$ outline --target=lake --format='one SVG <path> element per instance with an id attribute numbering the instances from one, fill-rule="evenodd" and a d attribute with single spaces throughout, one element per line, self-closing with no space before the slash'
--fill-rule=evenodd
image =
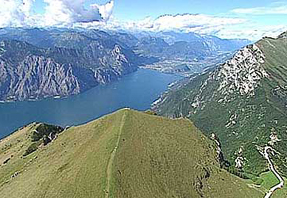
<path id="1" fill-rule="evenodd" d="M 81 94 L 61 99 L 57 99 L 51 98 L 38 101 L 30 101 L 6 103 L 0 103 L 0 139 L 4 137 L 21 127 L 32 122 L 43 122 L 63 126 L 63 127 L 68 126 L 77 125 L 85 123 L 122 108 L 127 107 L 134 109 L 141 110 L 149 109 L 151 104 L 167 89 L 169 84 L 182 78 L 174 75 L 164 74 L 156 71 L 144 69 L 140 69 L 137 71 L 123 77 L 119 80 L 103 86 L 98 86 Z"/>

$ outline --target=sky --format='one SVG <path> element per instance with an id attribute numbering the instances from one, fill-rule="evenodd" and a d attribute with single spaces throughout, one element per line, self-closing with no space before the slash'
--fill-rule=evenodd
<path id="1" fill-rule="evenodd" d="M 119 30 L 117 29 L 132 31 L 168 31 L 172 30 L 176 31 L 193 32 L 203 34 L 214 35 L 223 38 L 244 38 L 252 40 L 257 40 L 264 36 L 275 36 L 287 30 L 287 0 L 237 0 L 233 1 L 229 0 L 1 0 L 5 2 L 0 8 L 0 27 L 70 27 L 97 28 Z"/>

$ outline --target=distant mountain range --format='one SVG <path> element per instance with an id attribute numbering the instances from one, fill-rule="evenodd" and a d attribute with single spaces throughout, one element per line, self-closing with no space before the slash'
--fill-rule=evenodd
<path id="1" fill-rule="evenodd" d="M 19 28 L 19 31 L 12 31 L 1 35 L 0 56 L 1 72 L 0 83 L 0 100 L 14 100 L 37 99 L 45 97 L 58 96 L 66 96 L 82 92 L 100 84 L 104 84 L 112 81 L 123 75 L 136 71 L 138 65 L 136 61 L 140 60 L 131 49 L 125 48 L 107 34 L 100 32 L 90 33 L 90 37 L 74 31 L 63 31 L 55 30 L 51 31 L 38 29 L 24 30 Z"/>
<path id="2" fill-rule="evenodd" d="M 182 83 L 177 85 L 160 99 L 154 107 L 159 114 L 171 117 L 189 117 L 208 137 L 214 132 L 222 142 L 222 148 L 225 156 L 231 164 L 230 170 L 242 176 L 250 177 L 250 174 L 257 175 L 267 170 L 268 166 L 263 154 L 264 147 L 268 145 L 275 150 L 272 158 L 278 170 L 283 176 L 287 177 L 287 148 L 286 144 L 287 138 L 287 69 L 287 37 L 285 32 L 277 38 L 264 38 L 254 44 L 245 47 L 239 51 L 229 60 L 217 68 L 196 76 L 186 79 Z"/>
<path id="3" fill-rule="evenodd" d="M 245 40 L 240 41 L 226 40 L 220 39 L 216 37 L 208 37 L 190 33 L 186 34 L 172 32 L 153 34 L 142 33 L 141 35 L 124 32 L 106 32 L 98 30 L 76 29 L 42 29 L 4 28 L 0 30 L 0 101 L 32 100 L 56 96 L 67 96 L 80 93 L 100 84 L 105 84 L 115 80 L 126 74 L 136 71 L 139 66 L 153 65 L 158 64 L 165 68 L 170 66 L 161 63 L 166 60 L 176 60 L 179 65 L 175 65 L 172 71 L 177 72 L 186 72 L 190 73 L 202 71 L 205 66 L 197 65 L 192 68 L 185 62 L 191 60 L 204 60 L 211 56 L 216 56 L 224 51 L 229 53 L 245 44 Z M 227 56 L 220 56 L 213 61 L 206 60 L 212 66 Z M 169 41 L 173 38 L 174 42 Z"/>
<path id="4" fill-rule="evenodd" d="M 215 55 L 226 52 L 232 52 L 237 50 L 246 45 L 252 43 L 248 40 L 244 40 L 240 39 L 239 40 L 225 39 L 221 39 L 217 37 L 213 36 L 204 36 L 194 33 L 169 32 L 147 33 L 144 32 L 139 35 L 135 35 L 139 37 L 139 42 L 134 45 L 134 48 L 142 53 L 150 56 L 154 56 L 158 57 L 162 59 L 186 59 L 184 60 L 193 59 L 203 59 L 212 55 Z"/>
<path id="5" fill-rule="evenodd" d="M 174 73 L 182 75 L 188 75 L 196 73 L 200 73 L 206 69 L 214 67 L 218 64 L 223 62 L 229 58 L 235 51 L 251 43 L 251 41 L 239 39 L 240 40 L 232 40 L 222 39 L 212 36 L 205 36 L 194 33 L 170 32 L 166 32 L 148 33 L 142 32 L 134 35 L 140 40 L 132 46 L 134 47 L 136 53 L 144 55 L 148 57 L 153 57 L 159 60 L 150 64 L 146 64 L 145 67 L 167 73 Z"/>

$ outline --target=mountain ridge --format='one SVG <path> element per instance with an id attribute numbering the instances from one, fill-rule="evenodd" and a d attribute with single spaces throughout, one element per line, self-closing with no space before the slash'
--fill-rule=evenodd
<path id="1" fill-rule="evenodd" d="M 50 97 L 66 97 L 72 95 L 81 93 L 100 84 L 105 84 L 118 79 L 122 76 L 136 71 L 139 66 L 146 68 L 157 69 L 159 67 L 161 72 L 182 73 L 189 73 L 200 72 L 204 67 L 205 63 L 209 64 L 205 67 L 211 67 L 229 55 L 222 54 L 218 54 L 222 47 L 231 50 L 236 49 L 239 45 L 230 41 L 217 38 L 205 38 L 198 35 L 173 33 L 180 38 L 173 44 L 168 44 L 161 35 L 145 34 L 142 36 L 134 35 L 130 33 L 112 32 L 105 32 L 100 30 L 74 29 L 60 29 L 54 28 L 48 29 L 32 28 L 34 29 L 16 28 L 3 28 L 0 32 L 1 49 L 0 50 L 1 61 L 0 86 L 0 101 L 12 101 L 35 100 Z M 194 60 L 191 63 L 188 59 Z M 206 40 L 215 40 L 210 42 Z"/>
<path id="2" fill-rule="evenodd" d="M 0 100 L 16 100 L 39 99 L 47 97 L 60 96 L 67 96 L 80 93 L 100 84 L 106 84 L 116 79 L 121 76 L 132 72 L 136 70 L 137 66 L 134 60 L 134 54 L 130 51 L 128 51 L 115 44 L 113 48 L 103 50 L 91 43 L 84 49 L 50 48 L 47 49 L 39 48 L 25 42 L 10 40 L 1 42 L 1 48 L 0 57 L 1 63 Z M 102 50 L 101 55 L 98 50 Z M 90 50 L 89 47 L 94 49 Z"/>
<path id="3" fill-rule="evenodd" d="M 260 197 L 264 194 L 248 186 L 244 180 L 231 175 L 220 168 L 216 144 L 201 133 L 189 120 L 183 119 L 170 120 L 170 119 L 128 109 L 124 109 L 81 126 L 73 126 L 60 132 L 53 141 L 46 145 L 38 144 L 39 148 L 24 157 L 21 157 L 32 142 L 31 138 L 40 124 L 35 123 L 23 128 L 4 139 L 0 143 L 0 192 L 3 197 L 40 197 L 44 196 L 55 197 L 70 197 L 71 195 L 79 197 L 149 197 L 153 196 L 160 197 L 188 196 L 197 197 L 242 197 L 250 195 L 254 197 Z M 49 134 L 50 125 L 47 131 L 41 134 Z M 36 138 L 41 143 L 42 139 Z"/>
<path id="4" fill-rule="evenodd" d="M 222 143 L 223 152 L 231 164 L 231 169 L 235 168 L 240 173 L 249 173 L 257 175 L 266 170 L 267 168 L 266 162 L 260 153 L 265 145 L 272 143 L 272 147 L 280 154 L 272 157 L 280 173 L 286 176 L 286 146 L 282 143 L 286 141 L 285 129 L 286 118 L 286 72 L 287 66 L 285 61 L 287 45 L 286 38 L 279 37 L 277 38 L 265 38 L 240 50 L 228 61 L 217 68 L 206 73 L 189 79 L 182 85 L 177 86 L 167 94 L 163 95 L 161 101 L 157 103 L 154 107 L 159 114 L 174 117 L 184 116 L 189 118 L 195 122 L 196 126 L 209 136 L 212 132 L 218 136 Z"/>

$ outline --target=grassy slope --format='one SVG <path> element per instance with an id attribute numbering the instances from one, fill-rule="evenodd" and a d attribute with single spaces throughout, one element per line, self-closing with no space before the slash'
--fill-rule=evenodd
<path id="1" fill-rule="evenodd" d="M 279 182 L 279 181 L 274 174 L 270 171 L 261 173 L 259 177 L 252 181 L 253 180 L 246 181 L 250 184 L 249 185 L 254 187 L 262 192 L 266 192 L 274 186 L 278 184 Z M 280 198 L 287 197 L 287 191 L 286 178 L 285 180 L 285 184 L 283 188 L 278 190 L 276 190 L 272 196 L 272 198 Z"/>
<path id="2" fill-rule="evenodd" d="M 25 157 L 21 157 L 31 142 L 29 135 L 36 126 L 32 124 L 8 137 L 0 142 L 0 163 L 12 155 L 11 160 L 5 165 L 0 166 L 0 193 L 2 198 L 35 197 L 146 197 L 200 197 L 200 193 L 208 197 L 256 197 L 260 197 L 264 195 L 258 191 L 248 187 L 244 181 L 231 175 L 218 167 L 214 144 L 199 132 L 190 121 L 183 119 L 173 120 L 128 110 L 122 110 L 85 125 L 71 128 L 61 133 L 57 139 L 48 145 Z M 20 172 L 14 179 L 9 177 L 16 172 Z"/>

